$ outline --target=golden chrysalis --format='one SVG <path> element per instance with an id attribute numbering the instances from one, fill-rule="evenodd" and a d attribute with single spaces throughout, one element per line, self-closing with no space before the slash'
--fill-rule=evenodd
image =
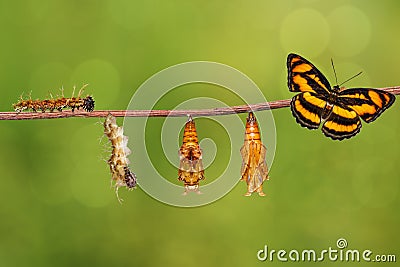
<path id="1" fill-rule="evenodd" d="M 136 175 L 129 169 L 129 159 L 126 157 L 131 154 L 131 150 L 127 146 L 128 141 L 128 137 L 123 135 L 123 127 L 116 124 L 116 118 L 109 113 L 105 120 L 104 125 L 104 133 L 110 141 L 112 146 L 111 158 L 107 161 L 109 165 L 110 169 L 112 175 L 111 182 L 115 181 L 114 185 L 117 197 L 120 202 L 123 200 L 118 197 L 118 191 L 119 187 L 126 187 L 131 190 L 136 187 L 137 181 Z"/>
<path id="2" fill-rule="evenodd" d="M 186 195 L 189 191 L 193 191 L 199 194 L 201 193 L 199 190 L 199 181 L 205 179 L 204 174 L 204 170 L 202 162 L 202 152 L 199 145 L 198 140 L 195 124 L 190 114 L 185 125 L 183 136 L 183 140 L 182 145 L 179 150 L 180 164 L 178 174 L 178 180 L 183 181 L 185 188 L 184 195 Z"/>
<path id="3" fill-rule="evenodd" d="M 245 196 L 250 196 L 253 192 L 257 192 L 261 196 L 265 196 L 262 187 L 264 181 L 269 179 L 267 165 L 265 161 L 266 151 L 266 147 L 262 144 L 258 124 L 253 112 L 250 112 L 247 119 L 244 143 L 240 151 L 243 159 L 242 163 L 241 172 L 241 180 L 247 182 L 247 191 Z"/>

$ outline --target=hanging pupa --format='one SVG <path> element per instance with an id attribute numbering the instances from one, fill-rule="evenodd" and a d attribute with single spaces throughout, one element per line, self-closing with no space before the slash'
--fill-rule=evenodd
<path id="1" fill-rule="evenodd" d="M 265 160 L 266 152 L 266 147 L 262 144 L 258 124 L 253 112 L 249 112 L 246 124 L 246 129 L 245 133 L 244 144 L 240 151 L 242 157 L 241 180 L 247 182 L 247 191 L 245 196 L 250 196 L 253 192 L 257 192 L 261 196 L 265 196 L 262 186 L 264 181 L 269 179 L 267 165 Z"/>
<path id="2" fill-rule="evenodd" d="M 199 181 L 205 179 L 204 175 L 204 171 L 202 161 L 202 152 L 198 143 L 198 139 L 194 121 L 190 115 L 189 116 L 184 129 L 182 145 L 179 150 L 180 164 L 178 172 L 178 180 L 183 181 L 184 183 L 185 190 L 183 194 L 186 195 L 189 191 L 193 191 L 200 194 L 199 187 Z"/>
<path id="3" fill-rule="evenodd" d="M 116 124 L 116 118 L 109 113 L 105 120 L 104 125 L 104 133 L 110 141 L 112 146 L 111 158 L 107 161 L 109 165 L 112 176 L 111 181 L 114 181 L 114 185 L 117 197 L 120 202 L 123 200 L 118 197 L 118 191 L 119 187 L 126 187 L 131 190 L 136 187 L 137 182 L 136 175 L 132 172 L 128 166 L 130 162 L 127 156 L 131 154 L 131 150 L 127 146 L 128 141 L 128 137 L 123 135 L 123 127 Z"/>

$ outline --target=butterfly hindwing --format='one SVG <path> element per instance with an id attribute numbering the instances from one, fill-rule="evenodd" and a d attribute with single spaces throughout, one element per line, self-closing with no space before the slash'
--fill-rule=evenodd
<path id="1" fill-rule="evenodd" d="M 383 91 L 375 89 L 369 88 L 353 88 L 351 89 L 347 89 L 340 92 L 339 95 L 338 101 L 343 104 L 347 106 L 356 112 L 364 121 L 368 123 L 373 121 L 379 117 L 382 112 L 388 108 L 393 104 L 395 100 L 395 96 L 393 94 Z"/>
<path id="2" fill-rule="evenodd" d="M 292 98 L 291 103 L 291 107 L 292 113 L 295 117 L 297 121 L 300 125 L 309 129 L 317 129 L 321 122 L 321 115 L 323 111 L 326 104 L 325 100 L 320 98 L 313 93 L 309 92 L 305 92 L 297 95 Z"/>
<path id="3" fill-rule="evenodd" d="M 350 138 L 355 135 L 359 132 L 362 126 L 361 121 L 357 113 L 353 110 L 343 105 L 337 103 L 333 106 L 330 114 L 324 123 L 322 129 L 323 133 L 327 136 L 335 140 L 342 140 L 346 138 Z"/>
<path id="4" fill-rule="evenodd" d="M 325 76 L 311 63 L 307 60 L 300 56 L 295 54 L 289 54 L 287 59 L 288 77 L 288 86 L 290 91 L 295 92 L 313 92 L 317 94 L 325 95 L 329 95 L 329 91 L 331 90 L 331 86 Z"/>

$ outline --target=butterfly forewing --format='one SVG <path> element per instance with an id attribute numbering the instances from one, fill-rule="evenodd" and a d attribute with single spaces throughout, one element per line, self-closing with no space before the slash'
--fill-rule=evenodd
<path id="1" fill-rule="evenodd" d="M 323 74 L 311 63 L 302 57 L 298 55 L 294 54 L 289 54 L 287 61 L 288 75 L 288 86 L 290 91 L 295 92 L 313 92 L 320 95 L 328 96 L 331 89 L 331 87 L 329 83 Z"/>
<path id="2" fill-rule="evenodd" d="M 364 121 L 368 123 L 373 121 L 381 115 L 383 111 L 390 107 L 395 101 L 395 96 L 390 93 L 370 88 L 354 88 L 350 89 L 347 89 L 340 92 L 339 95 L 338 101 L 343 104 L 347 106 L 356 112 Z"/>

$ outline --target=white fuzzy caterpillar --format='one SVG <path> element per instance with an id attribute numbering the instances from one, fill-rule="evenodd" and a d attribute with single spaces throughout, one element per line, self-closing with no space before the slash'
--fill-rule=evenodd
<path id="1" fill-rule="evenodd" d="M 108 162 L 112 176 L 111 181 L 115 181 L 114 185 L 118 199 L 121 203 L 121 200 L 118 195 L 118 191 L 119 187 L 126 187 L 129 189 L 135 188 L 137 183 L 136 175 L 129 169 L 129 159 L 126 157 L 131 154 L 131 150 L 127 146 L 128 141 L 128 137 L 123 135 L 123 127 L 116 124 L 116 118 L 109 113 L 105 120 L 104 125 L 104 133 L 110 141 L 112 146 L 112 151 L 111 156 Z"/>

